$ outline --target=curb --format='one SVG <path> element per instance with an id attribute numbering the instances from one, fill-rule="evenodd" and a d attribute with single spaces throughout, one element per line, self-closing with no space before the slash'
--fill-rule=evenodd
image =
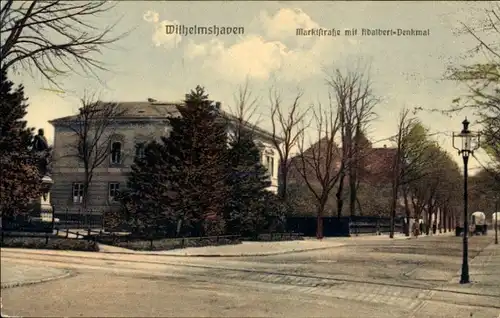
<path id="1" fill-rule="evenodd" d="M 155 253 L 145 253 L 123 252 L 112 252 L 114 251 L 106 252 L 97 252 L 99 253 L 110 254 L 133 255 L 142 255 L 163 256 L 184 258 L 195 257 L 205 258 L 218 257 L 232 258 L 243 257 L 260 257 L 282 255 L 296 253 L 300 253 L 314 251 L 322 250 L 341 247 L 345 246 L 347 244 L 343 244 L 334 246 L 322 247 L 307 249 L 293 250 L 278 252 L 261 253 L 247 254 L 189 254 L 177 254 Z"/>
<path id="2" fill-rule="evenodd" d="M 432 301 L 432 297 L 433 297 L 439 292 L 445 291 L 446 286 L 451 284 L 459 278 L 461 273 L 461 270 L 457 270 L 453 276 L 447 281 L 441 284 L 435 289 L 426 292 L 426 297 L 427 295 L 428 299 L 421 302 L 411 313 L 410 318 L 416 318 L 419 311 L 426 306 L 428 301 Z M 493 244 L 494 243 L 489 243 L 483 248 L 479 251 L 477 255 L 471 258 L 469 258 L 469 262 L 468 260 L 469 265 L 487 248 Z M 470 285 L 474 283 L 472 280 L 468 285 Z"/>
<path id="3" fill-rule="evenodd" d="M 0 288 L 1 289 L 6 289 L 30 285 L 56 280 L 66 278 L 70 276 L 74 276 L 73 272 L 68 270 L 64 270 L 64 274 L 59 275 L 42 279 L 26 281 L 13 282 L 9 283 L 1 283 Z"/>

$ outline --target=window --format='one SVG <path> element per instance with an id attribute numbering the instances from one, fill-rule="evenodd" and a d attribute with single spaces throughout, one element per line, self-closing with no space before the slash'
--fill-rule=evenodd
<path id="1" fill-rule="evenodd" d="M 136 153 L 135 155 L 136 157 L 141 159 L 145 157 L 145 144 L 141 142 L 136 144 Z"/>
<path id="2" fill-rule="evenodd" d="M 82 183 L 73 183 L 73 195 L 72 193 L 73 199 L 73 203 L 82 203 L 83 199 L 84 191 L 84 187 Z"/>
<path id="3" fill-rule="evenodd" d="M 115 202 L 118 194 L 119 192 L 119 183 L 109 183 L 109 189 L 108 194 L 109 202 Z"/>
<path id="4" fill-rule="evenodd" d="M 271 176 L 274 176 L 274 156 L 270 155 L 267 155 L 265 156 L 266 160 L 265 165 L 266 163 L 266 168 L 267 168 Z"/>
<path id="5" fill-rule="evenodd" d="M 111 145 L 111 163 L 114 164 L 120 164 L 121 162 L 121 143 L 119 142 L 113 142 Z"/>

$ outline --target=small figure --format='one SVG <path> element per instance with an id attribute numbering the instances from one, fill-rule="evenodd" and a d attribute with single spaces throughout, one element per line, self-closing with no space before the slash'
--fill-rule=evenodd
<path id="1" fill-rule="evenodd" d="M 47 140 L 45 136 L 44 135 L 44 130 L 39 128 L 38 133 L 34 138 L 33 145 L 33 150 L 39 152 L 47 150 L 49 148 Z"/>

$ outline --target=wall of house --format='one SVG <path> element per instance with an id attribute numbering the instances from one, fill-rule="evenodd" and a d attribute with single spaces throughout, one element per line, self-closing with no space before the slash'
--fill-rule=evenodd
<path id="1" fill-rule="evenodd" d="M 139 123 L 123 123 L 112 129 L 105 138 L 101 139 L 105 142 L 99 145 L 107 150 L 108 156 L 100 165 L 93 170 L 93 177 L 89 191 L 87 205 L 89 209 L 104 211 L 114 204 L 108 203 L 109 183 L 120 183 L 120 188 L 126 187 L 126 179 L 135 156 L 135 143 L 158 139 L 165 133 L 165 125 L 159 122 L 137 124 Z M 78 139 L 75 133 L 67 128 L 55 126 L 53 176 L 54 184 L 52 190 L 52 202 L 57 213 L 63 213 L 67 210 L 71 213 L 78 213 L 81 208 L 81 204 L 73 202 L 73 183 L 83 183 L 85 177 L 83 163 L 77 156 L 77 147 Z M 121 142 L 122 156 L 120 164 L 112 164 L 109 154 L 110 144 L 115 141 Z"/>
<path id="2" fill-rule="evenodd" d="M 119 182 L 122 190 L 126 185 L 126 180 L 135 156 L 136 143 L 149 141 L 153 139 L 158 139 L 168 133 L 168 127 L 163 123 L 158 122 L 152 123 L 123 123 L 109 131 L 110 138 L 102 138 L 107 142 L 100 147 L 105 147 L 110 153 L 110 144 L 114 141 L 121 141 L 122 151 L 122 164 L 112 164 L 109 155 L 100 166 L 94 169 L 92 181 L 88 194 L 87 207 L 97 213 L 108 210 L 114 206 L 108 201 L 109 183 Z M 51 192 L 52 202 L 56 214 L 64 213 L 77 214 L 82 208 L 82 204 L 73 202 L 73 183 L 83 183 L 85 177 L 83 163 L 77 156 L 77 147 L 78 139 L 73 131 L 67 128 L 56 126 L 54 140 L 54 152 L 53 175 L 54 184 Z M 278 168 L 279 156 L 270 142 L 258 139 L 264 147 L 262 151 L 262 163 L 266 165 L 267 156 L 272 156 L 273 162 L 270 191 L 277 192 L 278 182 Z"/>

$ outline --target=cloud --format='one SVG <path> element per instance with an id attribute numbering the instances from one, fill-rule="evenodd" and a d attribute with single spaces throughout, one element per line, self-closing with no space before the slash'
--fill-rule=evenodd
<path id="1" fill-rule="evenodd" d="M 291 37 L 295 37 L 297 27 L 298 28 L 309 29 L 314 28 L 318 28 L 319 24 L 312 20 L 311 17 L 298 8 L 290 9 L 292 8 L 285 8 L 278 11 L 274 16 L 270 16 L 267 11 L 261 11 L 258 19 L 262 27 L 268 38 L 273 39 L 281 39 Z"/>
<path id="2" fill-rule="evenodd" d="M 245 79 L 247 75 L 257 79 L 267 79 L 272 72 L 280 68 L 282 64 L 281 59 L 286 53 L 286 48 L 281 42 L 265 41 L 261 36 L 253 35 L 249 35 L 233 45 L 227 46 L 220 40 L 214 40 L 205 45 L 205 52 L 210 53 L 205 55 L 204 66 L 218 71 L 230 80 L 241 81 Z"/>
<path id="3" fill-rule="evenodd" d="M 159 19 L 159 15 L 158 13 L 154 11 L 148 10 L 148 11 L 144 13 L 143 18 L 146 22 L 153 23 L 158 23 Z"/>
<path id="4" fill-rule="evenodd" d="M 250 25 L 258 26 L 260 32 L 250 33 L 240 37 L 216 38 L 202 42 L 196 42 L 192 38 L 183 46 L 185 57 L 204 66 L 203 69 L 220 78 L 232 82 L 240 82 L 248 78 L 267 80 L 273 75 L 277 75 L 287 81 L 303 80 L 320 72 L 325 58 L 333 60 L 335 52 L 342 52 L 355 43 L 345 37 L 318 37 L 314 36 L 308 37 L 296 36 L 296 28 L 308 29 L 322 27 L 301 9 L 283 8 L 272 14 L 262 11 L 259 15 Z M 165 24 L 179 24 L 178 21 L 165 21 L 155 23 L 156 28 L 153 37 L 154 44 L 169 49 L 177 47 L 182 40 L 182 36 L 167 35 L 165 31 Z M 159 17 L 151 12 L 147 12 L 144 19 L 148 21 L 155 21 Z"/>
<path id="5" fill-rule="evenodd" d="M 189 41 L 186 48 L 186 56 L 191 59 L 193 59 L 197 57 L 203 56 L 207 54 L 207 48 L 205 45 L 201 44 L 196 44 L 194 41 L 190 40 Z"/>
<path id="6" fill-rule="evenodd" d="M 175 20 L 174 21 L 164 20 L 160 22 L 159 19 L 159 15 L 157 12 L 149 10 L 143 14 L 143 20 L 154 25 L 154 31 L 152 36 L 152 40 L 155 46 L 159 47 L 161 46 L 168 49 L 176 48 L 182 40 L 182 36 L 174 34 L 166 34 L 166 26 L 169 25 L 179 24 L 179 22 Z"/>
<path id="7" fill-rule="evenodd" d="M 343 37 L 297 37 L 295 33 L 297 28 L 320 28 L 319 24 L 312 20 L 306 13 L 299 9 L 281 9 L 272 16 L 263 10 L 255 22 L 262 27 L 262 35 L 249 34 L 240 38 L 234 44 L 227 44 L 218 39 L 202 43 L 188 45 L 186 53 L 188 57 L 203 58 L 204 67 L 219 75 L 229 81 L 242 82 L 248 77 L 267 81 L 272 75 L 277 75 L 285 81 L 299 81 L 314 75 L 320 73 L 324 62 L 332 62 L 336 55 L 349 51 L 356 42 L 351 39 Z"/>
<path id="8" fill-rule="evenodd" d="M 166 34 L 166 25 L 177 25 L 180 23 L 176 20 L 172 21 L 164 20 L 155 25 L 155 31 L 152 37 L 153 42 L 157 47 L 162 46 L 168 49 L 176 48 L 182 40 L 182 36 L 175 34 Z"/>

